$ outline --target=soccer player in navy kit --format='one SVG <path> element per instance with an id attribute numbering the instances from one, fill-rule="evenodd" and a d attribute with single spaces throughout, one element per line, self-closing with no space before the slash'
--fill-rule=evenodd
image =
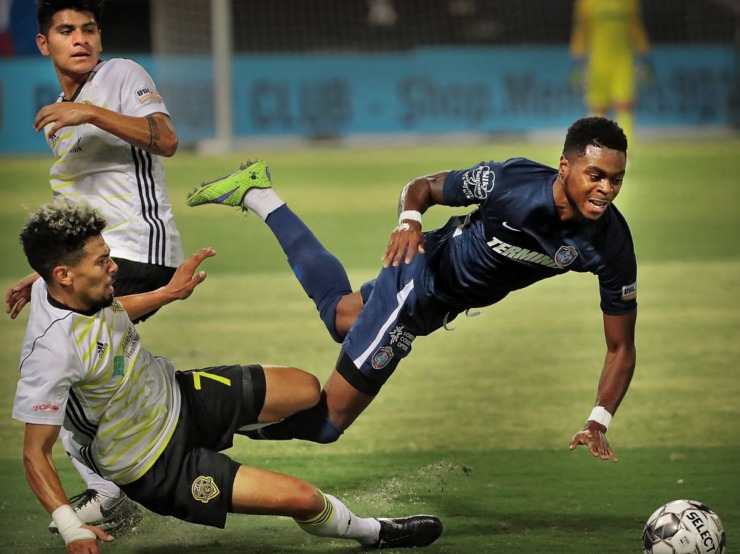
<path id="1" fill-rule="evenodd" d="M 598 276 L 607 352 L 598 387 L 596 403 L 583 428 L 572 437 L 570 448 L 585 445 L 597 458 L 617 460 L 605 434 L 611 420 L 628 389 L 635 368 L 636 262 L 629 227 L 613 203 L 621 188 L 626 166 L 627 139 L 619 126 L 605 118 L 594 117 L 577 120 L 568 131 L 557 169 L 522 158 L 477 164 L 469 169 L 443 172 L 414 179 L 403 188 L 399 203 L 399 225 L 392 233 L 383 258 L 384 266 L 377 278 L 353 293 L 344 269 L 270 187 L 269 172 L 263 162 L 253 163 L 222 179 L 207 183 L 189 196 L 188 205 L 218 203 L 248 208 L 264 219 L 281 244 L 298 279 L 315 304 L 332 337 L 343 344 L 337 365 L 324 387 L 320 404 L 259 432 L 259 438 L 275 440 L 297 438 L 319 442 L 334 442 L 367 406 L 409 351 L 416 336 L 429 335 L 468 309 L 495 304 L 511 292 L 567 271 L 592 272 Z M 433 205 L 477 207 L 465 216 L 454 217 L 440 229 L 422 232 L 422 214 Z"/>

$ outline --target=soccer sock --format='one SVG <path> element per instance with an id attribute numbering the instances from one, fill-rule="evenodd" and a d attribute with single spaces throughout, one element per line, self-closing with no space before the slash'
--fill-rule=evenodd
<path id="1" fill-rule="evenodd" d="M 337 441 L 343 433 L 343 430 L 336 426 L 328 417 L 328 409 L 325 394 L 321 398 L 318 404 L 306 410 L 297 413 L 279 422 L 255 430 L 242 433 L 254 439 L 273 440 L 284 440 L 297 439 L 310 441 L 322 444 L 328 444 Z"/>
<path id="2" fill-rule="evenodd" d="M 321 537 L 353 539 L 359 542 L 364 546 L 370 546 L 375 544 L 379 541 L 380 523 L 374 518 L 360 518 L 354 514 L 338 499 L 330 495 L 322 493 L 325 500 L 325 507 L 318 515 L 311 519 L 306 521 L 295 520 L 301 529 L 310 534 Z"/>
<path id="3" fill-rule="evenodd" d="M 287 205 L 282 204 L 271 212 L 266 219 L 267 224 L 276 237 L 287 257 L 292 270 L 306 293 L 313 301 L 329 333 L 336 342 L 341 342 L 343 338 L 338 336 L 335 326 L 336 308 L 339 301 L 342 297 L 353 292 L 346 272 L 339 260 L 324 247 L 313 233 L 297 215 Z"/>
<path id="4" fill-rule="evenodd" d="M 275 210 L 286 203 L 278 195 L 273 189 L 269 188 L 265 189 L 253 188 L 246 193 L 242 202 L 245 207 L 253 212 L 264 220 Z"/>

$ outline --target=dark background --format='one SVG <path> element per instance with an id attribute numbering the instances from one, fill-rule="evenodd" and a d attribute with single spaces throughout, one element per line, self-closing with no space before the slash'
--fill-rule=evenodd
<path id="1" fill-rule="evenodd" d="M 566 44 L 570 36 L 573 2 L 569 0 L 477 0 L 476 14 L 468 16 L 453 16 L 447 11 L 448 0 L 423 0 L 424 12 L 419 11 L 420 0 L 394 0 L 400 21 L 394 26 L 380 28 L 368 26 L 366 1 L 359 0 L 233 0 L 233 14 L 236 25 L 234 36 L 236 51 L 369 50 L 397 50 L 429 45 L 520 44 Z M 643 0 L 643 16 L 652 43 L 730 43 L 737 40 L 740 0 Z M 107 51 L 136 52 L 152 52 L 149 0 L 107 0 L 103 17 L 104 43 Z"/>

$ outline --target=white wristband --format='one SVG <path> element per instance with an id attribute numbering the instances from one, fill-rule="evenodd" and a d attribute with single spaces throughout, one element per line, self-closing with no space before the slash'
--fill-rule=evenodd
<path id="1" fill-rule="evenodd" d="M 600 406 L 593 407 L 593 409 L 587 420 L 596 422 L 602 425 L 608 429 L 613 416 L 604 408 Z"/>
<path id="2" fill-rule="evenodd" d="M 74 510 L 70 505 L 62 505 L 51 514 L 53 520 L 66 544 L 85 539 L 97 539 L 96 535 L 91 531 L 82 527 L 83 523 Z"/>
<path id="3" fill-rule="evenodd" d="M 405 220 L 410 220 L 418 222 L 420 225 L 422 222 L 422 215 L 419 211 L 415 210 L 405 210 L 400 213 L 399 218 L 399 225 Z"/>

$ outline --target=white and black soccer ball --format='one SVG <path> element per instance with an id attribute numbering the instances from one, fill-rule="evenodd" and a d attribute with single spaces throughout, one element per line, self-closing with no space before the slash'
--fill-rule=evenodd
<path id="1" fill-rule="evenodd" d="M 726 547 L 726 535 L 720 519 L 709 507 L 700 502 L 692 500 L 675 500 L 664 505 L 657 509 L 648 519 L 643 532 L 643 540 L 644 554 L 724 554 Z"/>

